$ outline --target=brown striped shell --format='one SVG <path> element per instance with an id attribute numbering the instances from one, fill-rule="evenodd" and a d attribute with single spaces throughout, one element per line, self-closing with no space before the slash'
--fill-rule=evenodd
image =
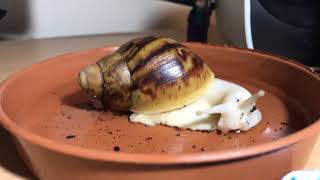
<path id="1" fill-rule="evenodd" d="M 209 68 L 198 56 L 185 46 L 171 39 L 156 37 L 150 37 L 136 38 L 124 44 L 115 52 L 100 59 L 96 65 L 90 65 L 80 72 L 79 81 L 82 88 L 95 97 L 100 98 L 105 106 L 112 109 L 136 112 L 149 114 L 163 112 L 179 108 L 191 103 L 201 96 L 207 88 L 209 83 L 213 80 L 214 74 Z"/>

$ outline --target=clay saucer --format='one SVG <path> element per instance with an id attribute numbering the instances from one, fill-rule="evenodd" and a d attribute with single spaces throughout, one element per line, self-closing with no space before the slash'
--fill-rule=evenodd
<path id="1" fill-rule="evenodd" d="M 89 97 L 81 91 L 77 83 L 78 72 L 87 65 L 95 62 L 101 57 L 114 51 L 117 47 L 104 47 L 58 56 L 34 65 L 15 74 L 0 86 L 0 123 L 12 133 L 21 156 L 35 175 L 41 179 L 139 179 L 143 178 L 162 179 L 166 178 L 175 179 L 278 179 L 290 171 L 302 168 L 314 144 L 320 128 L 319 116 L 320 108 L 320 85 L 319 76 L 308 68 L 291 60 L 260 52 L 220 46 L 184 43 L 205 60 L 219 78 L 234 82 L 245 87 L 253 93 L 260 89 L 264 89 L 267 95 L 256 104 L 263 114 L 263 120 L 258 126 L 244 133 L 234 133 L 222 134 L 218 132 L 203 132 L 177 129 L 163 126 L 146 127 L 140 124 L 129 123 L 127 114 L 101 111 L 99 102 Z"/>

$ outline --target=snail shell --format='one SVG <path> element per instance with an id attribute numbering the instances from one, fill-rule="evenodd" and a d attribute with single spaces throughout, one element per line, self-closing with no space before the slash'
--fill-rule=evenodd
<path id="1" fill-rule="evenodd" d="M 140 113 L 150 114 L 168 111 L 185 106 L 198 99 L 207 88 L 214 77 L 214 73 L 210 69 L 198 56 L 185 46 L 172 39 L 151 36 L 149 37 L 137 38 L 130 41 L 121 46 L 117 51 L 100 59 L 95 65 L 89 65 L 80 72 L 79 77 L 80 86 L 86 91 L 93 96 L 101 99 L 104 105 L 112 109 Z"/>

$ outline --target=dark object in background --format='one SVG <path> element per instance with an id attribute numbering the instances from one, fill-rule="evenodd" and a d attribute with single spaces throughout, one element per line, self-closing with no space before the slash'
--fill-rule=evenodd
<path id="1" fill-rule="evenodd" d="M 6 14 L 8 12 L 2 9 L 0 9 L 0 21 Z"/>
<path id="2" fill-rule="evenodd" d="M 210 17 L 212 13 L 212 11 L 215 7 L 215 4 L 210 0 L 165 0 L 167 1 L 185 5 L 192 6 L 193 7 L 189 14 L 188 18 L 187 37 L 187 41 L 195 42 L 199 42 L 206 43 L 208 38 L 208 31 L 210 24 Z"/>
<path id="3" fill-rule="evenodd" d="M 199 42 L 206 43 L 207 41 L 209 25 L 210 25 L 210 17 L 212 13 L 212 10 L 208 3 L 210 1 L 206 0 L 195 0 L 194 3 L 192 10 L 190 12 L 188 19 L 187 37 L 187 41 L 194 42 Z"/>
<path id="4" fill-rule="evenodd" d="M 251 0 L 251 22 L 252 40 L 254 48 L 278 54 L 298 61 L 299 62 L 309 66 L 320 66 L 319 52 L 316 52 L 317 42 L 319 45 L 319 40 L 317 32 L 319 33 L 318 26 L 317 11 L 318 11 L 316 3 L 314 0 Z"/>
<path id="5" fill-rule="evenodd" d="M 308 66 L 320 66 L 320 53 L 318 53 L 316 49 L 320 42 L 318 38 L 319 34 L 318 26 L 319 20 L 319 14 L 316 0 L 232 0 L 216 0 L 216 26 L 218 31 L 222 33 L 224 39 L 229 43 L 235 46 L 239 47 L 265 51 L 276 55 L 280 55 L 294 60 Z"/>
<path id="6" fill-rule="evenodd" d="M 193 3 L 194 1 L 193 7 L 189 14 L 188 20 L 187 37 L 187 41 L 195 42 L 199 42 L 206 43 L 208 38 L 208 31 L 210 24 L 210 17 L 214 8 L 214 3 L 211 2 L 211 0 L 194 0 Z"/>

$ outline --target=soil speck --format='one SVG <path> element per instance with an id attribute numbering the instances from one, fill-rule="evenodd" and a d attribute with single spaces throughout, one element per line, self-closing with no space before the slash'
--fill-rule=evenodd
<path id="1" fill-rule="evenodd" d="M 69 135 L 64 138 L 68 139 L 72 139 L 76 137 L 76 135 Z"/>
<path id="2" fill-rule="evenodd" d="M 222 133 L 222 131 L 220 130 L 216 130 L 216 134 L 219 135 L 223 134 Z"/>
<path id="3" fill-rule="evenodd" d="M 114 148 L 114 152 L 115 150 L 116 152 L 120 151 L 120 147 L 118 146 L 114 146 L 113 150 Z"/>

